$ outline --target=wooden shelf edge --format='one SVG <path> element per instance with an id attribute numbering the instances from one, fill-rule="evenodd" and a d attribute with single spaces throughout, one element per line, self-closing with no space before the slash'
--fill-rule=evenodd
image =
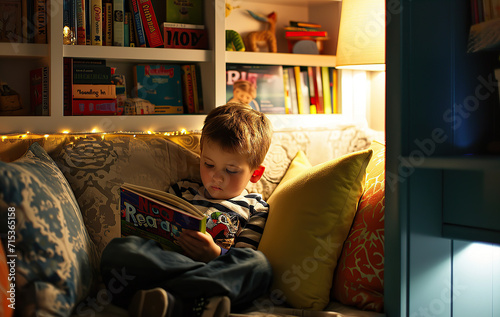
<path id="1" fill-rule="evenodd" d="M 336 56 L 332 55 L 321 55 L 303 54 L 281 53 L 255 52 L 248 52 L 226 51 L 226 63 L 247 64 L 279 65 L 292 66 L 319 66 L 336 67 Z"/>
<path id="2" fill-rule="evenodd" d="M 185 62 L 207 62 L 212 60 L 213 51 L 207 50 L 176 49 L 158 48 L 136 47 L 101 46 L 70 45 L 64 45 L 63 50 L 63 57 L 84 58 L 100 58 L 110 60 L 133 61 L 153 61 L 166 62 L 170 61 Z"/>
<path id="3" fill-rule="evenodd" d="M 413 157 L 402 157 L 400 160 L 402 166 L 416 168 L 442 169 L 451 170 L 449 169 L 458 170 L 483 170 L 500 169 L 500 156 L 474 156 L 453 156 L 431 157 L 420 158 L 420 156 L 416 159 Z"/>
<path id="4" fill-rule="evenodd" d="M 49 48 L 49 44 L 44 44 L 22 43 L 0 43 L 0 56 L 5 57 L 25 57 L 29 58 L 36 57 L 48 57 Z"/>

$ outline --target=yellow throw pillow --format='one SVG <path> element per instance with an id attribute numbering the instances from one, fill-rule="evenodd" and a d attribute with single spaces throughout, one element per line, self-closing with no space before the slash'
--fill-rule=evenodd
<path id="1" fill-rule="evenodd" d="M 278 186 L 293 178 L 304 171 L 307 170 L 312 167 L 312 166 L 304 152 L 300 150 L 296 155 L 288 167 L 288 168 L 285 174 L 281 180 L 280 179 L 280 183 Z"/>
<path id="2" fill-rule="evenodd" d="M 273 269 L 274 279 L 271 289 L 273 296 L 283 296 L 284 300 L 294 307 L 303 309 L 322 310 L 328 304 L 333 275 L 343 244 L 346 239 L 356 211 L 358 202 L 363 190 L 366 167 L 372 155 L 372 149 L 352 153 L 310 168 L 306 164 L 293 164 L 295 177 L 285 176 L 268 200 L 270 208 L 269 215 L 259 248 L 268 258 Z M 298 173 L 299 165 L 303 166 L 303 171 Z"/>

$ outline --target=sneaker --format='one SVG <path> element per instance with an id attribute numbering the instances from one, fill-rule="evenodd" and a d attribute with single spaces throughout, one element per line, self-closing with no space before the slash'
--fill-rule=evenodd
<path id="1" fill-rule="evenodd" d="M 148 290 L 143 290 L 136 292 L 131 301 L 129 308 L 129 315 L 132 317 L 165 317 L 173 315 L 168 312 L 170 305 L 170 310 L 172 310 L 174 302 L 173 297 L 168 294 L 164 289 L 160 288 L 155 288 Z"/>
<path id="2" fill-rule="evenodd" d="M 219 296 L 217 297 L 212 297 L 207 299 L 203 298 L 197 300 L 192 307 L 192 316 L 199 317 L 225 317 L 229 316 L 230 312 L 230 299 L 226 296 Z"/>

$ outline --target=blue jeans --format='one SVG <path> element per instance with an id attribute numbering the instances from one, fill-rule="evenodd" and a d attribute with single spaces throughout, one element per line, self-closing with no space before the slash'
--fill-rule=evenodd
<path id="1" fill-rule="evenodd" d="M 267 292 L 272 282 L 272 271 L 269 262 L 261 252 L 245 248 L 231 248 L 229 252 L 216 258 L 208 263 L 194 261 L 188 257 L 178 253 L 164 250 L 154 241 L 132 236 L 113 239 L 104 249 L 101 259 L 101 273 L 105 284 L 113 297 L 113 303 L 123 307 L 127 308 L 132 296 L 139 290 L 161 287 L 176 297 L 183 300 L 194 299 L 201 297 L 228 296 L 231 300 L 233 310 L 242 309 L 254 300 Z"/>

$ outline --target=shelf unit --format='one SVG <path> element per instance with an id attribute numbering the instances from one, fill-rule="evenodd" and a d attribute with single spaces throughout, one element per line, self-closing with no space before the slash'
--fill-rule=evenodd
<path id="1" fill-rule="evenodd" d="M 471 19 L 471 0 L 442 0 L 438 1 L 404 0 L 396 6 L 389 7 L 391 0 L 386 5 L 393 10 L 387 29 L 386 69 L 387 81 L 386 143 L 387 147 L 386 168 L 385 251 L 385 306 L 387 316 L 411 316 L 436 315 L 449 317 L 473 315 L 491 317 L 500 315 L 498 275 L 500 264 L 500 213 L 498 208 L 500 153 L 496 149 L 499 141 L 500 105 L 493 69 L 498 68 L 498 51 L 467 54 L 467 44 Z"/>
<path id="2" fill-rule="evenodd" d="M 0 116 L 0 134 L 32 132 L 37 133 L 52 133 L 66 131 L 84 132 L 95 129 L 102 132 L 123 131 L 155 131 L 200 130 L 205 115 L 157 115 L 135 116 L 63 116 L 63 57 L 107 59 L 108 65 L 129 68 L 126 72 L 127 86 L 131 86 L 131 65 L 143 62 L 174 63 L 196 63 L 201 70 L 204 105 L 207 110 L 225 103 L 225 63 L 313 66 L 335 66 L 335 53 L 341 2 L 328 0 L 301 1 L 297 0 L 272 2 L 272 4 L 259 0 L 244 1 L 234 0 L 234 5 L 242 8 L 233 11 L 232 15 L 243 14 L 247 8 L 262 13 L 275 9 L 279 14 L 280 27 L 285 26 L 289 20 L 314 20 L 326 26 L 331 36 L 329 47 L 325 45 L 325 55 L 290 54 L 286 52 L 286 44 L 282 35 L 278 31 L 279 53 L 255 52 L 225 52 L 225 27 L 233 28 L 225 14 L 225 0 L 204 0 L 205 22 L 209 38 L 209 50 L 183 50 L 179 49 L 69 45 L 62 45 L 62 3 L 49 0 L 52 9 L 49 18 L 48 44 L 0 43 L 0 78 L 7 81 L 12 88 L 20 93 L 24 104 L 29 103 L 29 70 L 44 65 L 49 66 L 49 81 L 50 116 Z M 315 115 L 313 119 L 306 115 L 271 115 L 271 120 L 284 128 L 300 126 L 308 121 L 320 122 L 327 126 L 346 119 L 341 115 Z M 262 27 L 262 25 L 243 22 L 243 27 L 249 28 Z M 164 17 L 164 11 L 160 5 L 157 14 L 158 21 Z M 14 72 L 20 73 L 15 78 L 9 76 Z"/>

